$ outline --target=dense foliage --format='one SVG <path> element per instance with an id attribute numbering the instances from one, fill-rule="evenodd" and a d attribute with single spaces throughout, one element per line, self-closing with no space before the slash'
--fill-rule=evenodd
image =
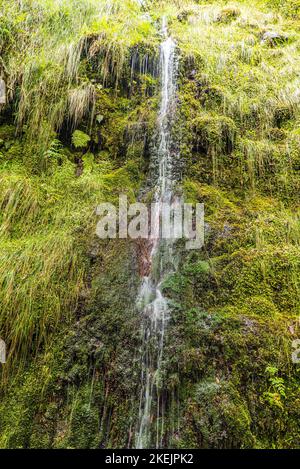
<path id="1" fill-rule="evenodd" d="M 184 173 L 180 184 L 187 200 L 206 203 L 206 243 L 203 251 L 186 253 L 178 246 L 178 271 L 164 282 L 164 290 L 172 306 L 172 317 L 167 334 L 160 390 L 166 403 L 165 447 L 236 448 L 300 448 L 300 366 L 291 362 L 292 340 L 299 337 L 300 277 L 299 171 L 300 167 L 299 94 L 300 0 L 235 1 L 204 1 L 62 0 L 0 0 L 0 73 L 7 86 L 7 105 L 0 104 L 0 335 L 8 345 L 8 362 L 1 367 L 0 447 L 68 448 L 132 446 L 138 410 L 140 366 L 138 354 L 140 318 L 133 305 L 139 283 L 136 245 L 130 241 L 100 241 L 95 238 L 96 206 L 101 201 L 114 201 L 122 191 L 134 202 L 147 182 L 159 94 L 157 67 L 161 16 L 167 15 L 170 32 L 177 42 L 179 58 L 178 107 L 174 133 L 178 141 Z"/>

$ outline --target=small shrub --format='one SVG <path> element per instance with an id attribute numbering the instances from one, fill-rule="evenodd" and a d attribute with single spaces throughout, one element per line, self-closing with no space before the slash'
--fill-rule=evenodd
<path id="1" fill-rule="evenodd" d="M 91 140 L 89 136 L 83 132 L 79 130 L 75 130 L 72 136 L 72 144 L 73 144 L 75 148 L 85 148 L 90 141 Z"/>

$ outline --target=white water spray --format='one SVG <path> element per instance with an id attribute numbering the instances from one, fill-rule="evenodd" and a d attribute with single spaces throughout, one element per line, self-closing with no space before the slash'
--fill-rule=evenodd
<path id="1" fill-rule="evenodd" d="M 163 351 L 165 328 L 169 318 L 169 312 L 168 303 L 161 291 L 161 284 L 165 276 L 170 270 L 169 266 L 172 261 L 172 240 L 165 241 L 160 237 L 153 242 L 150 255 L 151 269 L 149 276 L 144 277 L 138 298 L 137 304 L 143 315 L 143 325 L 142 329 L 143 339 L 141 356 L 142 360 L 141 393 L 140 397 L 139 420 L 136 438 L 136 448 L 161 447 L 164 430 L 164 403 L 160 389 L 160 375 Z M 161 100 L 158 121 L 158 146 L 157 155 L 159 167 L 154 200 L 157 204 L 157 212 L 154 216 L 154 223 L 159 225 L 159 215 L 163 203 L 171 203 L 173 195 L 172 166 L 170 132 L 172 117 L 174 113 L 176 97 L 176 80 L 177 64 L 175 50 L 177 45 L 168 35 L 166 19 L 164 18 L 162 24 L 162 31 L 163 41 L 160 47 Z"/>

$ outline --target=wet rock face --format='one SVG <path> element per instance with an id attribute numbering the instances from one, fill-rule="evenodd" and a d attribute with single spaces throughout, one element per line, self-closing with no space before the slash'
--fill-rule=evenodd
<path id="1" fill-rule="evenodd" d="M 4 81 L 1 77 L 0 79 L 0 104 L 6 104 L 6 86 Z"/>

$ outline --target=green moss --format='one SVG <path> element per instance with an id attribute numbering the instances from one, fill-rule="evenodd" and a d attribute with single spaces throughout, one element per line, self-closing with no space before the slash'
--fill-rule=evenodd
<path id="1" fill-rule="evenodd" d="M 73 144 L 75 148 L 83 148 L 87 146 L 87 145 L 90 141 L 90 137 L 83 132 L 79 130 L 76 130 L 72 135 L 72 144 Z"/>
<path id="2" fill-rule="evenodd" d="M 204 250 L 185 253 L 177 243 L 178 270 L 163 280 L 162 289 L 171 306 L 159 380 L 164 412 L 164 447 L 237 448 L 299 448 L 299 370 L 291 361 L 291 340 L 298 336 L 299 294 L 299 179 L 298 42 L 297 1 L 271 2 L 192 2 L 179 6 L 173 2 L 149 3 L 149 18 L 142 14 L 137 2 L 116 1 L 113 8 L 104 1 L 23 2 L 16 8 L 9 0 L 2 0 L 4 15 L 0 20 L 0 49 L 11 101 L 1 111 L 0 140 L 0 231 L 1 235 L 0 284 L 0 335 L 8 342 L 8 364 L 1 369 L 0 446 L 4 448 L 66 448 L 133 447 L 140 392 L 140 318 L 134 306 L 139 284 L 136 247 L 127 241 L 101 242 L 94 238 L 96 205 L 103 200 L 117 203 L 120 192 L 126 192 L 131 202 L 135 201 L 148 174 L 152 137 L 155 129 L 159 97 L 156 74 L 160 37 L 156 29 L 161 14 L 167 14 L 170 30 L 180 49 L 178 84 L 178 114 L 173 128 L 174 140 L 180 146 L 184 176 L 183 187 L 187 202 L 204 202 L 206 215 Z M 277 30 L 286 39 L 276 48 L 262 42 L 264 32 Z M 286 21 L 277 11 L 291 18 Z"/>
<path id="3" fill-rule="evenodd" d="M 219 153 L 223 153 L 230 152 L 234 144 L 236 130 L 234 122 L 229 118 L 225 116 L 215 116 L 205 115 L 195 119 L 193 123 L 194 132 L 201 145 L 204 145 L 208 151 L 215 151 Z"/>
<path id="4" fill-rule="evenodd" d="M 236 7 L 226 7 L 222 9 L 217 18 L 218 21 L 222 23 L 228 23 L 236 19 L 241 14 L 240 10 Z"/>

